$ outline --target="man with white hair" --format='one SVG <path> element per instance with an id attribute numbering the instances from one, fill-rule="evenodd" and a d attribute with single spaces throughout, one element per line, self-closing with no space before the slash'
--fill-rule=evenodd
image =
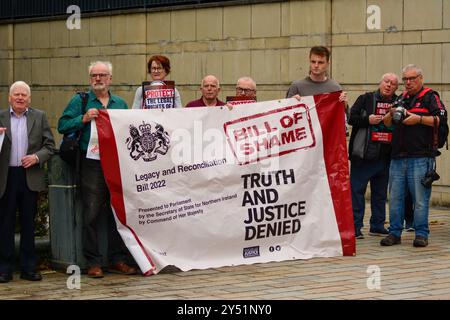
<path id="1" fill-rule="evenodd" d="M 189 102 L 185 107 L 193 107 L 214 106 L 222 106 L 226 104 L 218 99 L 218 95 L 221 90 L 219 80 L 215 76 L 211 75 L 206 75 L 202 80 L 200 88 L 202 95 L 198 100 L 194 100 Z"/>
<path id="2" fill-rule="evenodd" d="M 386 206 L 392 136 L 392 129 L 386 127 L 383 123 L 383 118 L 389 111 L 396 98 L 395 92 L 398 87 L 398 76 L 393 73 L 386 73 L 382 77 L 377 90 L 373 92 L 368 92 L 359 96 L 350 111 L 349 124 L 353 126 L 349 146 L 349 158 L 351 162 L 350 176 L 355 233 L 357 239 L 364 238 L 362 231 L 365 207 L 365 194 L 369 181 L 371 188 L 371 214 L 369 235 L 387 235 L 388 233 L 384 226 L 386 215 Z"/>
<path id="3" fill-rule="evenodd" d="M 21 227 L 20 236 L 20 265 L 21 273 L 20 278 L 31 281 L 39 281 L 43 278 L 37 269 L 37 261 L 34 238 L 35 226 L 35 216 L 37 212 L 37 206 L 38 192 L 45 190 L 46 186 L 44 175 L 43 165 L 54 152 L 55 146 L 54 139 L 47 118 L 44 112 L 31 107 L 31 91 L 29 85 L 22 81 L 18 81 L 11 85 L 9 93 L 9 108 L 0 112 L 0 134 L 4 134 L 4 141 L 0 151 L 0 283 L 5 283 L 12 280 L 15 261 L 14 235 L 15 231 L 16 214 L 18 210 Z"/>
<path id="4" fill-rule="evenodd" d="M 414 206 L 414 220 L 415 238 L 413 242 L 413 247 L 427 247 L 429 231 L 428 223 L 429 203 L 431 192 L 431 184 L 433 180 L 427 182 L 423 180 L 435 167 L 435 158 L 438 154 L 433 142 L 433 127 L 442 121 L 446 121 L 444 108 L 438 94 L 431 89 L 423 87 L 423 71 L 415 65 L 409 64 L 402 70 L 402 79 L 406 90 L 401 97 L 401 107 L 392 108 L 383 119 L 385 125 L 394 127 L 393 133 L 389 183 L 389 210 L 390 224 L 389 235 L 379 243 L 383 246 L 391 246 L 401 243 L 401 236 L 403 229 L 405 198 L 406 193 L 410 192 Z"/>
<path id="5" fill-rule="evenodd" d="M 65 109 L 58 123 L 58 131 L 62 134 L 72 133 L 81 130 L 80 146 L 81 154 L 81 166 L 80 170 L 81 178 L 81 188 L 83 211 L 83 223 L 82 240 L 83 252 L 88 265 L 88 276 L 94 278 L 103 278 L 103 272 L 101 267 L 102 257 L 99 248 L 98 239 L 99 221 L 98 217 L 102 214 L 107 214 L 108 224 L 107 228 L 108 234 L 108 255 L 110 266 L 108 271 L 125 274 L 135 274 L 138 270 L 126 264 L 127 250 L 118 232 L 110 204 L 110 195 L 101 166 L 100 161 L 87 158 L 87 149 L 90 138 L 91 126 L 91 121 L 99 116 L 99 109 L 128 109 L 126 102 L 121 98 L 111 94 L 109 88 L 112 81 L 112 66 L 110 62 L 96 61 L 88 67 L 91 89 L 87 94 L 87 104 L 84 111 L 82 99 L 78 93 L 73 97 Z"/>
<path id="6" fill-rule="evenodd" d="M 251 78 L 247 76 L 238 79 L 236 86 L 236 96 L 245 96 L 254 100 L 256 100 L 257 89 L 256 88 L 256 82 Z"/>

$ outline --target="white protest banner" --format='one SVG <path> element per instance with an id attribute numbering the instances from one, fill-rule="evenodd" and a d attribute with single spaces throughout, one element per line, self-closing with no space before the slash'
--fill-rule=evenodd
<path id="1" fill-rule="evenodd" d="M 303 97 L 301 101 L 292 98 L 236 106 L 231 110 L 225 107 L 209 108 L 154 110 L 102 110 L 97 121 L 102 166 L 111 195 L 111 201 L 120 234 L 144 274 L 157 273 L 169 264 L 185 270 L 318 257 L 349 256 L 356 254 L 344 122 L 344 105 L 338 101 L 339 92 L 311 97 Z"/>
<path id="2" fill-rule="evenodd" d="M 97 127 L 95 119 L 94 118 L 91 122 L 91 128 L 90 139 L 88 145 L 86 157 L 87 158 L 95 160 L 100 160 L 100 154 L 99 149 L 98 136 Z"/>

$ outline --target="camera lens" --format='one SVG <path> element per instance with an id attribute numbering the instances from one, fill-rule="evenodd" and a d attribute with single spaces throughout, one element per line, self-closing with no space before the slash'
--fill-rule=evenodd
<path id="1" fill-rule="evenodd" d="M 393 119 L 394 123 L 398 124 L 399 123 L 403 120 L 404 116 L 404 110 L 406 110 L 402 107 L 397 107 L 395 111 L 394 110 Z"/>

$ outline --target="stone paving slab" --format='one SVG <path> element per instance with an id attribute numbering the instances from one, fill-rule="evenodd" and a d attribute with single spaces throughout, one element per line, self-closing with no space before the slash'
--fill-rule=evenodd
<path id="1" fill-rule="evenodd" d="M 414 299 L 450 299 L 450 208 L 432 208 L 430 216 L 430 236 L 428 248 L 413 248 L 414 233 L 403 233 L 401 245 L 390 247 L 379 247 L 380 237 L 369 236 L 367 226 L 362 230 L 366 237 L 357 241 L 357 256 L 351 257 L 316 258 L 306 260 L 293 260 L 251 265 L 217 268 L 184 272 L 174 270 L 149 277 L 108 274 L 102 279 L 90 279 L 85 275 L 81 275 L 81 289 L 67 289 L 68 274 L 52 271 L 43 273 L 43 282 L 30 282 L 19 279 L 19 274 L 14 274 L 14 281 L 0 285 L 0 300 L 108 300 L 112 299 L 143 300 L 273 300 L 296 300 L 311 299 L 354 300 L 358 299 L 381 300 Z M 373 274 L 368 271 L 369 266 L 379 268 L 380 274 L 379 288 L 369 277 Z M 366 226 L 370 217 L 370 211 L 366 211 Z M 376 287 L 369 290 L 368 283 Z"/>

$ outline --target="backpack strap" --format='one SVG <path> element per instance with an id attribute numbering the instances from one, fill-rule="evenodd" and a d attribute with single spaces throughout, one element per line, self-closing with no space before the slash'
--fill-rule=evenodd
<path id="1" fill-rule="evenodd" d="M 80 97 L 82 101 L 81 109 L 81 113 L 84 117 L 84 115 L 86 112 L 86 110 L 85 110 L 88 103 L 89 98 L 89 94 L 86 92 L 77 92 L 77 93 Z M 78 139 L 80 138 L 82 130 L 79 130 L 78 135 Z"/>
<path id="2" fill-rule="evenodd" d="M 81 110 L 83 116 L 86 112 L 86 110 L 85 110 L 88 103 L 89 97 L 88 93 L 86 92 L 78 92 L 77 94 L 81 97 L 82 103 L 82 108 Z"/>
<path id="3" fill-rule="evenodd" d="M 417 97 L 417 99 L 421 99 L 424 95 L 431 91 L 434 91 L 430 88 L 423 88 L 423 89 L 419 94 Z"/>
<path id="4" fill-rule="evenodd" d="M 78 154 L 76 158 L 75 165 L 75 177 L 76 187 L 80 186 L 80 181 L 81 159 L 81 154 L 78 148 Z M 81 98 L 82 103 L 81 108 L 81 112 L 83 116 L 86 112 L 85 108 L 86 109 L 88 102 L 89 98 L 89 94 L 86 92 L 77 92 L 77 93 Z M 75 209 L 78 194 L 77 196 L 77 188 L 75 188 L 75 193 L 73 199 L 73 205 Z M 77 137 L 78 141 L 80 140 L 82 132 L 83 131 L 79 129 Z M 75 221 L 75 216 L 74 218 L 74 223 Z"/>
<path id="5" fill-rule="evenodd" d="M 424 88 L 417 94 L 416 94 L 410 102 L 409 105 L 410 108 L 413 108 L 415 104 L 418 100 L 422 100 L 422 99 L 428 92 L 433 91 L 431 88 Z M 406 94 L 406 91 L 403 93 Z"/>
<path id="6" fill-rule="evenodd" d="M 374 91 L 376 92 L 373 92 L 372 96 L 373 100 L 372 107 L 372 113 L 370 114 L 375 114 L 376 107 L 377 103 L 377 95 L 376 93 L 378 92 Z"/>

